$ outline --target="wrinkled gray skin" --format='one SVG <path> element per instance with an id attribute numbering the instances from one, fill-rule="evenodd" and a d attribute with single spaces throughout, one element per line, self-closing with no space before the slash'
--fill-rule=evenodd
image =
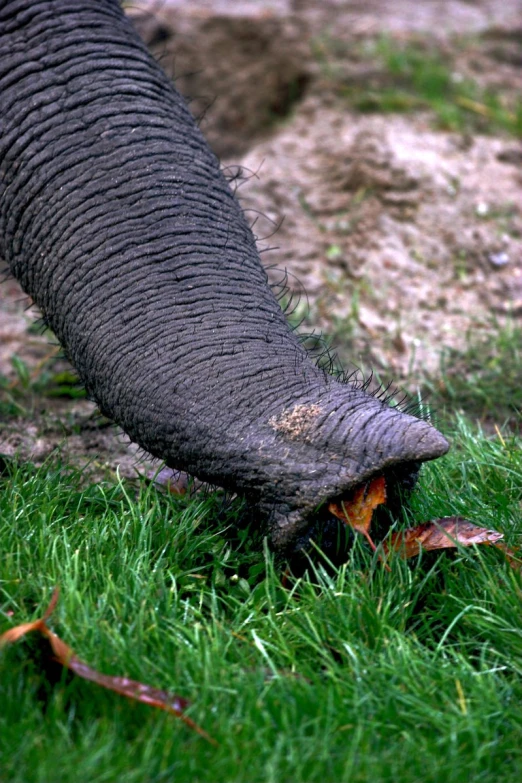
<path id="1" fill-rule="evenodd" d="M 312 528 L 319 507 L 370 477 L 445 454 L 448 443 L 430 424 L 392 409 L 353 386 L 339 382 L 316 367 L 287 324 L 261 266 L 253 235 L 213 155 L 179 94 L 149 54 L 115 0 L 4 0 L 0 5 L 0 252 L 26 292 L 36 301 L 99 408 L 148 452 L 195 476 L 240 493 L 257 503 L 267 520 L 273 545 L 287 552 Z"/>

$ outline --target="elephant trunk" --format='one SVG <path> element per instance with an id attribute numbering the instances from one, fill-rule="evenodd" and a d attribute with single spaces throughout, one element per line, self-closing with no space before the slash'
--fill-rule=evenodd
<path id="1" fill-rule="evenodd" d="M 433 459 L 448 450 L 446 440 L 430 425 L 391 408 L 348 384 L 343 385 L 315 366 L 289 327 L 265 278 L 251 231 L 238 204 L 184 102 L 148 52 L 115 0 L 63 0 L 58 4 L 33 0 L 8 0 L 0 5 L 0 251 L 16 278 L 37 303 L 99 408 L 145 449 L 175 467 L 253 498 L 270 514 L 274 544 L 281 548 L 290 547 L 322 502 L 395 465 Z"/>

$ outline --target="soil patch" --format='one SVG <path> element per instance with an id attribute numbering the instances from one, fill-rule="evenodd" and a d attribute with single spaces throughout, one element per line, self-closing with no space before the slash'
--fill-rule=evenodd
<path id="1" fill-rule="evenodd" d="M 513 144 L 507 140 L 482 136 L 468 138 L 432 130 L 429 116 L 360 116 L 337 105 L 327 107 L 321 97 L 313 96 L 301 105 L 290 123 L 271 141 L 257 146 L 243 160 L 246 170 L 259 172 L 241 187 L 242 204 L 257 216 L 255 230 L 261 240 L 279 227 L 271 242 L 279 246 L 263 255 L 264 261 L 277 267 L 269 273 L 275 283 L 285 267 L 290 273 L 287 285 L 298 293 L 301 283 L 308 295 L 305 323 L 333 335 L 345 359 L 385 369 L 402 383 L 419 381 L 423 373 L 437 373 L 441 346 L 464 347 L 467 334 L 478 328 L 491 327 L 493 314 L 499 322 L 507 315 L 522 316 L 522 217 L 520 209 L 521 167 L 505 160 Z"/>

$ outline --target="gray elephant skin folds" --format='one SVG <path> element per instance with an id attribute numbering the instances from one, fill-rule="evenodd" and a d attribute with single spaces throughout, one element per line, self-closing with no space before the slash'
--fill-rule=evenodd
<path id="1" fill-rule="evenodd" d="M 382 474 L 399 483 L 416 472 L 418 463 L 445 454 L 449 444 L 429 423 L 390 407 L 352 383 L 344 383 L 318 368 L 289 326 L 267 281 L 252 233 L 236 199 L 186 105 L 113 0 L 4 0 L 0 5 L 0 253 L 25 291 L 35 300 L 97 406 L 143 448 L 170 465 L 244 496 L 257 505 L 275 548 L 284 553 L 302 544 L 319 523 L 329 526 L 324 510 L 332 499 L 346 497 L 354 486 Z"/>

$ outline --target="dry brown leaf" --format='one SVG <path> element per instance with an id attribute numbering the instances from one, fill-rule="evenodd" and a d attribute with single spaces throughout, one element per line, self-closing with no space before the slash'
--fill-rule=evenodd
<path id="1" fill-rule="evenodd" d="M 216 741 L 211 737 L 198 725 L 184 714 L 184 710 L 189 706 L 190 702 L 176 695 L 124 677 L 117 677 L 103 674 L 93 669 L 78 658 L 70 647 L 48 628 L 45 622 L 55 608 L 58 598 L 59 592 L 57 587 L 54 592 L 50 603 L 43 617 L 31 623 L 25 623 L 10 629 L 0 636 L 0 647 L 17 641 L 28 633 L 38 631 L 49 640 L 52 649 L 59 663 L 72 671 L 78 676 L 129 698 L 168 712 L 177 716 L 187 725 L 213 745 L 217 745 Z"/>
<path id="2" fill-rule="evenodd" d="M 356 489 L 350 501 L 341 501 L 340 506 L 333 502 L 329 504 L 329 511 L 357 532 L 365 537 L 374 552 L 376 547 L 369 533 L 374 509 L 378 506 L 386 502 L 386 487 L 384 477 L 378 477 Z"/>
<path id="3" fill-rule="evenodd" d="M 497 545 L 496 542 L 503 538 L 503 534 L 496 531 L 480 527 L 461 517 L 447 517 L 430 521 L 404 531 L 399 531 L 392 534 L 389 540 L 383 543 L 383 550 L 387 554 L 391 551 L 396 551 L 405 559 L 417 556 L 422 548 L 427 551 L 450 548 L 455 548 L 459 545 L 466 546 L 471 546 L 475 544 Z"/>

